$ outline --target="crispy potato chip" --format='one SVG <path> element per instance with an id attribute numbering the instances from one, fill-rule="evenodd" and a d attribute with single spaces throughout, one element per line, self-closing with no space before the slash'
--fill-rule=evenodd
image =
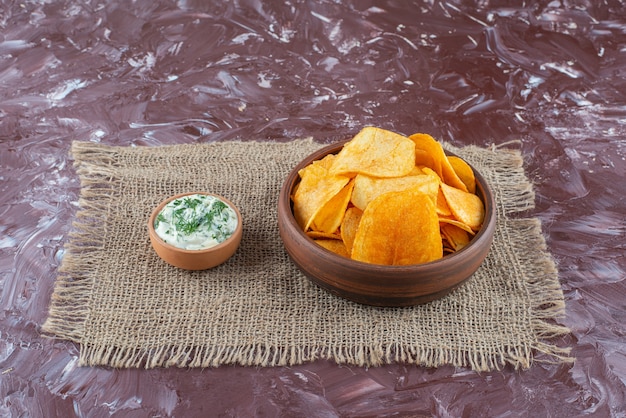
<path id="1" fill-rule="evenodd" d="M 438 187 L 437 202 L 436 208 L 437 212 L 437 214 L 441 217 L 451 217 L 452 213 L 443 194 L 441 187 Z"/>
<path id="2" fill-rule="evenodd" d="M 472 230 L 477 231 L 481 226 L 483 222 L 485 214 L 485 211 L 483 203 L 477 195 L 462 191 L 454 187 L 452 187 L 442 182 L 440 186 L 447 203 L 455 219 L 469 226 Z"/>
<path id="3" fill-rule="evenodd" d="M 301 179 L 306 175 L 307 171 L 316 170 L 324 170 L 328 171 L 328 170 L 334 161 L 337 156 L 333 154 L 329 154 L 319 160 L 316 160 L 307 166 L 301 169 L 298 173 Z M 313 167 L 315 168 L 310 168 Z"/>
<path id="4" fill-rule="evenodd" d="M 453 168 L 456 174 L 466 186 L 469 193 L 475 194 L 476 188 L 476 183 L 475 176 L 473 170 L 469 164 L 462 159 L 458 157 L 454 156 L 448 156 L 448 160 Z"/>
<path id="5" fill-rule="evenodd" d="M 340 231 L 341 238 L 348 252 L 351 253 L 353 244 L 363 211 L 356 207 L 352 206 L 353 207 L 348 208 L 341 224 Z"/>
<path id="6" fill-rule="evenodd" d="M 448 241 L 446 237 L 442 234 L 443 252 L 445 257 L 445 255 L 446 255 L 455 253 L 456 251 Z"/>
<path id="7" fill-rule="evenodd" d="M 441 144 L 428 134 L 417 133 L 408 137 L 415 143 L 415 154 L 416 158 L 415 163 L 418 167 L 422 165 L 433 169 L 439 176 L 443 182 L 451 186 L 467 192 L 467 188 L 463 182 L 458 176 L 449 161 Z"/>
<path id="8" fill-rule="evenodd" d="M 352 140 L 345 144 L 337 156 L 330 169 L 330 174 L 337 175 L 354 176 L 359 173 L 377 177 L 399 177 L 408 174 L 415 166 L 415 144 L 406 137 L 387 130 L 371 127 L 365 127 Z"/>
<path id="9" fill-rule="evenodd" d="M 425 174 L 433 176 L 437 178 L 438 182 L 440 182 L 442 181 L 440 176 L 431 168 L 426 166 L 421 166 L 419 170 L 423 173 L 421 174 Z"/>
<path id="10" fill-rule="evenodd" d="M 423 167 L 422 170 L 423 173 L 431 175 L 438 179 L 438 187 L 436 201 L 436 206 L 437 214 L 441 217 L 451 217 L 452 213 L 449 208 L 447 202 L 439 185 L 442 181 L 435 172 L 431 168 L 427 167 Z"/>
<path id="11" fill-rule="evenodd" d="M 468 245 L 471 239 L 470 235 L 467 231 L 449 223 L 445 223 L 441 225 L 441 231 L 442 235 L 446 240 L 454 251 L 457 251 Z"/>
<path id="12" fill-rule="evenodd" d="M 318 231 L 314 231 L 310 230 L 306 232 L 306 235 L 315 240 L 320 239 L 329 239 L 342 240 L 341 234 L 337 233 L 327 233 Z"/>
<path id="13" fill-rule="evenodd" d="M 466 224 L 457 220 L 453 218 L 451 218 L 439 216 L 439 220 L 440 224 L 450 224 L 462 229 L 472 235 L 475 235 L 476 231 L 472 230 L 472 228 Z"/>
<path id="14" fill-rule="evenodd" d="M 354 185 L 354 181 L 352 180 L 340 191 L 334 196 L 318 211 L 313 220 L 311 227 L 313 230 L 329 233 L 337 231 L 343 219 L 346 210 L 349 203 Z"/>
<path id="15" fill-rule="evenodd" d="M 335 253 L 344 257 L 348 257 L 349 259 L 349 254 L 344 244 L 341 240 L 329 239 L 318 239 L 314 241 L 321 246 Z"/>
<path id="16" fill-rule="evenodd" d="M 339 255 L 374 264 L 398 265 L 417 264 L 435 260 L 464 248 L 482 225 L 485 214 L 484 204 L 476 194 L 476 180 L 472 167 L 459 157 L 446 155 L 442 146 L 428 134 L 415 134 L 408 138 L 382 129 L 367 127 L 362 130 L 335 155 L 330 154 L 300 170 L 300 181 L 293 189 L 292 196 L 294 216 L 307 235 L 320 245 Z"/>
<path id="17" fill-rule="evenodd" d="M 424 263 L 438 259 L 443 256 L 443 248 L 438 219 L 434 203 L 427 195 L 410 190 L 384 193 L 373 200 L 364 211 L 354 240 L 351 257 L 356 260 L 375 264 L 394 265 L 404 265 Z"/>
<path id="18" fill-rule="evenodd" d="M 336 158 L 336 154 L 329 154 L 319 160 L 315 160 L 312 164 L 315 164 L 320 165 L 326 169 L 329 170 Z"/>
<path id="19" fill-rule="evenodd" d="M 416 133 L 408 137 L 415 143 L 416 162 L 415 160 L 416 166 L 423 166 L 431 168 L 433 170 L 443 179 L 442 170 L 442 163 L 446 156 L 444 151 L 440 143 L 436 141 L 433 137 L 427 134 L 420 133 Z"/>
<path id="20" fill-rule="evenodd" d="M 296 194 L 299 187 L 300 186 L 300 182 L 297 182 L 294 186 L 292 190 L 292 194 L 290 196 L 291 200 L 293 201 L 295 194 Z"/>
<path id="21" fill-rule="evenodd" d="M 425 174 L 420 167 L 415 166 L 407 175 L 407 176 L 411 176 Z"/>
<path id="22" fill-rule="evenodd" d="M 323 163 L 315 164 L 315 163 L 307 166 L 300 171 L 301 180 L 293 196 L 293 205 L 294 215 L 297 222 L 304 231 L 308 230 L 316 215 L 324 206 L 329 201 L 338 193 L 339 193 L 350 180 L 348 177 L 331 175 Z"/>
<path id="23" fill-rule="evenodd" d="M 308 171 L 312 176 L 319 175 L 324 170 L 328 171 L 330 166 L 336 157 L 336 155 L 332 154 L 328 154 L 323 158 L 319 160 L 313 161 L 310 165 L 305 167 L 298 172 L 301 179 L 306 176 Z M 294 185 L 292 192 L 292 200 L 296 193 L 302 182 L 299 182 Z"/>
<path id="24" fill-rule="evenodd" d="M 432 199 L 434 204 L 437 200 L 437 195 L 439 188 L 439 178 L 431 171 L 432 174 L 422 174 L 411 176 L 388 178 L 376 178 L 361 174 L 357 175 L 354 180 L 354 189 L 352 195 L 351 202 L 357 207 L 362 210 L 375 198 L 381 194 L 393 191 L 399 191 L 414 188 L 428 195 Z"/>

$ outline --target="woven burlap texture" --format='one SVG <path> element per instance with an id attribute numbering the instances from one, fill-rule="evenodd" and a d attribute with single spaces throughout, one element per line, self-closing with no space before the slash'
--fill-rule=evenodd
<path id="1" fill-rule="evenodd" d="M 538 219 L 513 216 L 534 207 L 534 190 L 525 175 L 519 150 L 445 146 L 475 166 L 487 180 L 496 195 L 498 220 L 492 251 L 474 277 L 447 297 L 427 304 L 408 308 L 380 308 L 361 305 L 336 297 L 317 287 L 298 271 L 284 250 L 277 229 L 277 199 L 285 176 L 302 158 L 323 146 L 309 138 L 288 142 L 233 142 L 161 146 L 118 147 L 86 142 L 74 142 L 71 151 L 81 183 L 79 206 L 55 285 L 44 333 L 80 344 L 79 364 L 120 367 L 214 367 L 226 364 L 257 366 L 294 365 L 323 358 L 342 364 L 373 366 L 397 362 L 433 367 L 448 364 L 484 371 L 505 367 L 528 368 L 539 356 L 545 361 L 569 361 L 568 350 L 549 341 L 569 331 L 555 322 L 564 312 L 564 302 L 554 261 L 549 256 Z M 190 191 L 207 191 L 226 196 L 241 209 L 245 228 L 240 248 L 228 262 L 213 269 L 199 272 L 184 271 L 165 264 L 151 248 L 146 223 L 152 209 L 167 196 Z"/>

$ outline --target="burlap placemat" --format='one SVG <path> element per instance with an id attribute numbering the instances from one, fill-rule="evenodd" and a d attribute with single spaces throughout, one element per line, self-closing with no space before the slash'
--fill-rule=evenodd
<path id="1" fill-rule="evenodd" d="M 44 332 L 80 344 L 80 365 L 106 365 L 114 367 L 202 367 L 235 364 L 258 366 L 292 365 L 323 358 L 346 364 L 369 366 L 398 362 L 428 366 L 450 364 L 485 371 L 511 364 L 516 368 L 528 368 L 539 351 L 547 361 L 568 361 L 567 350 L 550 343 L 550 339 L 569 331 L 553 321 L 564 312 L 564 302 L 554 263 L 546 249 L 538 220 L 509 216 L 533 207 L 534 193 L 523 171 L 519 150 L 447 147 L 480 170 L 495 192 L 499 219 L 492 249 L 486 261 L 472 279 L 444 299 L 411 308 L 377 308 L 352 303 L 321 290 L 298 271 L 284 250 L 277 229 L 277 198 L 284 178 L 297 162 L 322 145 L 309 139 L 283 143 L 239 142 L 148 147 L 116 147 L 76 141 L 71 150 L 81 182 L 79 207 L 55 286 Z M 152 209 L 161 200 L 176 193 L 201 190 L 226 195 L 240 208 L 245 222 L 241 249 L 226 263 L 209 271 L 187 272 L 165 265 L 151 249 L 145 224 Z"/>

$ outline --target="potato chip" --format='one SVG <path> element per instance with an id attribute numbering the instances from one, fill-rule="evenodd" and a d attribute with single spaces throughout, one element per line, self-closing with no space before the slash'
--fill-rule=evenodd
<path id="1" fill-rule="evenodd" d="M 327 233 L 318 231 L 314 231 L 310 230 L 306 232 L 306 235 L 315 240 L 320 239 L 329 239 L 342 240 L 342 239 L 341 235 L 337 232 L 338 233 Z"/>
<path id="2" fill-rule="evenodd" d="M 467 192 L 467 188 L 463 182 L 458 176 L 449 161 L 441 144 L 428 134 L 416 133 L 409 137 L 415 144 L 416 165 L 429 167 L 437 173 L 444 183 Z"/>
<path id="3" fill-rule="evenodd" d="M 345 144 L 337 156 L 330 169 L 331 174 L 336 175 L 354 176 L 359 173 L 377 177 L 399 177 L 408 174 L 415 166 L 415 144 L 408 138 L 390 131 L 372 127 L 365 127 L 352 140 Z"/>
<path id="4" fill-rule="evenodd" d="M 455 219 L 450 217 L 451 218 L 439 216 L 439 220 L 440 224 L 450 224 L 462 229 L 472 235 L 476 233 L 471 227 L 466 224 Z"/>
<path id="5" fill-rule="evenodd" d="M 438 188 L 437 186 L 436 207 L 437 213 L 441 218 L 441 216 L 446 217 L 452 216 L 452 212 L 451 212 L 444 195 L 439 185 L 442 181 L 436 173 L 431 168 L 427 167 L 423 167 L 422 170 L 423 173 L 430 175 L 434 177 L 438 180 L 437 182 Z"/>
<path id="6" fill-rule="evenodd" d="M 340 231 L 341 238 L 345 246 L 349 253 L 351 253 L 354 239 L 363 213 L 363 211 L 356 207 L 352 206 L 353 207 L 348 208 L 341 224 Z"/>
<path id="7" fill-rule="evenodd" d="M 332 154 L 329 154 L 319 160 L 316 160 L 307 166 L 301 169 L 298 173 L 301 178 L 305 176 L 308 171 L 317 169 L 318 170 L 324 170 L 328 171 L 328 170 L 336 158 L 336 155 Z"/>
<path id="8" fill-rule="evenodd" d="M 438 186 L 437 202 L 436 206 L 437 214 L 441 217 L 451 217 L 452 213 L 448 205 L 444 195 L 442 191 L 441 187 Z"/>
<path id="9" fill-rule="evenodd" d="M 327 154 L 327 155 L 322 158 L 323 159 L 313 161 L 312 164 L 320 165 L 326 169 L 330 169 L 330 168 L 334 162 L 337 156 L 334 154 Z"/>
<path id="10" fill-rule="evenodd" d="M 425 174 L 422 170 L 421 167 L 415 166 L 407 175 L 407 176 L 411 176 Z"/>
<path id="11" fill-rule="evenodd" d="M 367 127 L 362 130 L 335 155 L 330 154 L 299 171 L 301 179 L 292 192 L 294 216 L 307 235 L 320 245 L 337 254 L 360 261 L 377 264 L 394 265 L 418 264 L 435 260 L 464 248 L 481 227 L 485 216 L 484 204 L 476 194 L 476 180 L 472 167 L 459 157 L 446 155 L 442 145 L 429 135 L 417 134 L 406 137 L 379 128 Z"/>
<path id="12" fill-rule="evenodd" d="M 432 199 L 434 204 L 437 200 L 437 196 L 440 181 L 436 174 L 432 170 L 430 174 L 422 174 L 410 176 L 387 178 L 376 178 L 361 174 L 357 175 L 354 180 L 354 189 L 352 195 L 351 202 L 360 209 L 364 210 L 369 203 L 379 195 L 392 191 L 399 191 L 414 188 L 421 192 L 426 194 Z"/>
<path id="13" fill-rule="evenodd" d="M 454 156 L 448 156 L 448 160 L 453 168 L 455 172 L 467 188 L 467 192 L 474 194 L 476 190 L 476 183 L 475 176 L 473 170 L 469 164 L 462 159 L 458 157 Z"/>
<path id="14" fill-rule="evenodd" d="M 345 187 L 334 196 L 318 211 L 313 220 L 311 227 L 314 230 L 329 233 L 335 232 L 340 226 L 351 197 L 354 185 L 354 181 L 350 181 Z"/>
<path id="15" fill-rule="evenodd" d="M 293 196 L 293 205 L 294 215 L 297 222 L 304 231 L 308 230 L 314 218 L 327 202 L 331 200 L 337 193 L 339 193 L 350 180 L 348 177 L 331 175 L 323 163 L 314 164 L 313 163 L 299 171 L 301 179 L 298 187 Z"/>
<path id="16" fill-rule="evenodd" d="M 447 241 L 445 239 L 441 242 L 443 242 L 443 250 L 444 256 L 450 254 L 454 253 L 455 251 L 452 247 L 448 245 Z"/>
<path id="17" fill-rule="evenodd" d="M 441 224 L 441 232 L 443 237 L 454 251 L 458 251 L 468 245 L 471 239 L 470 235 L 467 231 L 449 223 Z"/>
<path id="18" fill-rule="evenodd" d="M 349 257 L 349 254 L 344 244 L 341 240 L 327 239 L 319 239 L 314 241 L 319 245 L 335 253 L 344 257 Z"/>
<path id="19" fill-rule="evenodd" d="M 291 200 L 293 201 L 295 194 L 296 194 L 299 187 L 300 186 L 300 182 L 297 182 L 294 186 L 292 190 L 292 194 L 290 196 Z"/>
<path id="20" fill-rule="evenodd" d="M 455 219 L 469 226 L 472 230 L 477 231 L 481 226 L 483 222 L 485 214 L 485 211 L 483 203 L 477 195 L 466 192 L 450 186 L 442 182 L 440 186 L 447 203 Z"/>
<path id="21" fill-rule="evenodd" d="M 424 263 L 438 259 L 443 256 L 443 246 L 441 238 L 439 224 L 434 203 L 427 195 L 410 190 L 385 193 L 372 200 L 363 213 L 354 241 L 351 256 L 355 260 L 376 264 L 393 265 L 404 265 Z"/>

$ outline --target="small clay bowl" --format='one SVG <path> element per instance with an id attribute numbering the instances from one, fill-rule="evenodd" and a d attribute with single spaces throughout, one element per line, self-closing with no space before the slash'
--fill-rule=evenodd
<path id="1" fill-rule="evenodd" d="M 287 252 L 294 263 L 308 278 L 321 287 L 336 295 L 358 303 L 377 306 L 396 307 L 418 305 L 443 297 L 469 279 L 480 266 L 490 250 L 496 225 L 496 218 L 494 196 L 482 175 L 474 169 L 477 185 L 477 195 L 482 199 L 486 211 L 483 225 L 467 246 L 454 253 L 432 262 L 421 264 L 402 266 L 388 266 L 365 263 L 340 256 L 318 245 L 301 230 L 294 217 L 290 197 L 299 179 L 298 171 L 328 154 L 336 154 L 341 150 L 346 141 L 327 146 L 310 155 L 298 164 L 288 175 L 281 188 L 278 204 L 278 223 L 280 236 Z"/>
<path id="2" fill-rule="evenodd" d="M 228 260 L 236 251 L 240 244 L 242 236 L 242 217 L 240 212 L 234 204 L 222 196 L 203 192 L 190 192 L 175 195 L 161 202 L 152 212 L 148 222 L 149 237 L 153 248 L 161 259 L 173 266 L 187 270 L 204 270 L 212 268 L 221 264 Z M 163 241 L 157 234 L 154 227 L 155 219 L 167 203 L 176 199 L 193 194 L 200 194 L 213 196 L 221 200 L 233 209 L 236 213 L 238 222 L 235 232 L 227 239 L 218 245 L 206 249 L 192 250 L 179 248 Z"/>

